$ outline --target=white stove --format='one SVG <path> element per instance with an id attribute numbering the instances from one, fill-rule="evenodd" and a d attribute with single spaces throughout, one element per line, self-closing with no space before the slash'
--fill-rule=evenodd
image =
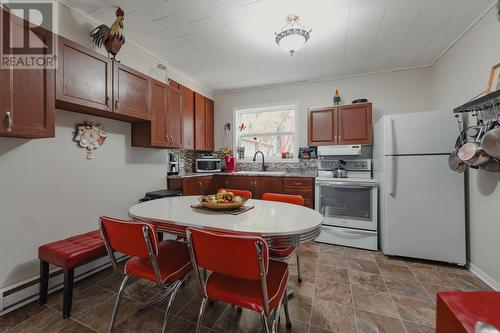
<path id="1" fill-rule="evenodd" d="M 378 249 L 377 191 L 378 180 L 371 178 L 372 160 L 358 159 L 348 160 L 344 159 L 347 178 L 333 178 L 333 170 L 340 160 L 337 156 L 320 156 L 320 162 L 318 176 L 315 183 L 315 207 L 324 217 L 322 232 L 315 241 L 374 250 Z"/>

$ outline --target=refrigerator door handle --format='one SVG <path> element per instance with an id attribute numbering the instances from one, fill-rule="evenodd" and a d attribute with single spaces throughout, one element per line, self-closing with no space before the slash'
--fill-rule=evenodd
<path id="1" fill-rule="evenodd" d="M 388 168 L 389 194 L 394 197 L 395 197 L 395 177 L 396 177 L 394 165 L 396 156 L 389 156 L 388 159 L 389 159 Z"/>

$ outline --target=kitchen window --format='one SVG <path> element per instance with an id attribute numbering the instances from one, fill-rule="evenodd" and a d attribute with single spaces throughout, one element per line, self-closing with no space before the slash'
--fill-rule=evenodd
<path id="1" fill-rule="evenodd" d="M 238 157 L 238 147 L 244 147 L 244 160 L 248 161 L 252 159 L 256 151 L 263 151 L 266 161 L 282 161 L 285 155 L 290 159 L 297 158 L 296 135 L 296 108 L 293 104 L 287 106 L 278 106 L 255 108 L 235 109 L 235 121 L 234 136 L 235 147 L 234 156 Z"/>

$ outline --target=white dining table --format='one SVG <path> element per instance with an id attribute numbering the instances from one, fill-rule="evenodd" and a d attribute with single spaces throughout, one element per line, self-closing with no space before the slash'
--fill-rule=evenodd
<path id="1" fill-rule="evenodd" d="M 314 239 L 319 235 L 323 217 L 319 212 L 306 207 L 285 203 L 251 199 L 246 202 L 245 206 L 255 207 L 238 215 L 227 214 L 219 211 L 210 211 L 190 207 L 199 204 L 199 196 L 179 196 L 149 201 L 134 205 L 129 210 L 129 216 L 134 220 L 151 223 L 160 231 L 180 236 L 185 236 L 185 232 L 188 227 L 192 227 L 225 232 L 250 235 L 257 235 L 263 237 L 270 246 L 274 247 L 295 246 Z"/>

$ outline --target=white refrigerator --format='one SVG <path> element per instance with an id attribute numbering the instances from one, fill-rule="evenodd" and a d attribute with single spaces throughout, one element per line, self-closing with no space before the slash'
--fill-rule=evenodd
<path id="1" fill-rule="evenodd" d="M 458 133 L 456 121 L 451 111 L 432 111 L 425 112 L 385 115 L 374 126 L 373 168 L 375 177 L 379 182 L 379 233 L 381 250 L 384 254 L 440 261 L 462 265 L 466 265 L 465 185 L 464 175 L 448 169 L 448 154 L 453 149 Z"/>

